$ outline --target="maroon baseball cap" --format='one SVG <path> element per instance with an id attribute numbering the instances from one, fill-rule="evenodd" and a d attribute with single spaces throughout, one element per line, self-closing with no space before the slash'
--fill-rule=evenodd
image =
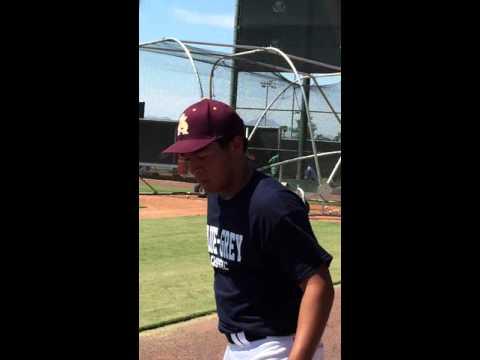
<path id="1" fill-rule="evenodd" d="M 223 137 L 230 138 L 238 135 L 245 136 L 244 123 L 237 113 L 228 105 L 222 102 L 205 98 L 198 102 L 190 106 L 181 114 L 178 125 L 176 142 L 163 151 L 165 153 L 188 153 L 197 151 L 205 147 L 211 143 Z"/>

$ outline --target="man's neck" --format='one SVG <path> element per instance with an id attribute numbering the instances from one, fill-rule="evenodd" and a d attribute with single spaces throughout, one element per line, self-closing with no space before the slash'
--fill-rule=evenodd
<path id="1" fill-rule="evenodd" d="M 219 193 L 220 197 L 225 200 L 230 200 L 246 186 L 250 180 L 253 174 L 254 170 L 249 166 L 248 162 L 245 162 L 240 169 L 240 175 L 234 178 L 240 179 L 236 182 L 232 183 L 232 187 L 224 192 Z"/>

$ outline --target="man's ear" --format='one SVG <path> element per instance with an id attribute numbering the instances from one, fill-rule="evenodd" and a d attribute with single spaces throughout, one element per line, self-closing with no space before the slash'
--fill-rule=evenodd
<path id="1" fill-rule="evenodd" d="M 234 150 L 236 152 L 243 152 L 243 148 L 244 144 L 243 137 L 239 136 L 235 136 L 232 140 L 230 144 L 231 144 L 232 150 Z"/>

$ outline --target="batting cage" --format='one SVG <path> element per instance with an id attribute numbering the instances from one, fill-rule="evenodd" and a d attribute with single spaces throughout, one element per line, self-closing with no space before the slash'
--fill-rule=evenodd
<path id="1" fill-rule="evenodd" d="M 157 41 L 141 44 L 139 48 L 140 77 L 139 96 L 144 105 L 143 114 L 139 121 L 140 137 L 140 153 L 139 182 L 145 191 L 146 178 L 173 179 L 194 182 L 193 178 L 173 154 L 162 154 L 162 150 L 174 142 L 177 122 L 180 112 L 192 103 L 206 97 L 225 102 L 234 108 L 245 122 L 247 136 L 249 141 L 248 156 L 255 167 L 310 199 L 316 199 L 322 202 L 339 202 L 341 185 L 341 76 L 339 67 L 286 54 L 276 48 L 204 43 L 165 38 Z M 297 71 L 294 64 L 306 63 L 312 72 L 308 73 Z M 156 193 L 154 186 L 150 191 Z"/>

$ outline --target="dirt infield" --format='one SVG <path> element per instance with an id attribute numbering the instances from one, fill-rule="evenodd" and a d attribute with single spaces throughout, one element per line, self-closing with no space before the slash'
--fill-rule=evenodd
<path id="1" fill-rule="evenodd" d="M 216 314 L 165 327 L 155 330 L 147 331 L 140 333 L 139 340 L 139 360 L 172 360 L 176 359 L 195 360 L 221 360 L 227 343 L 225 337 L 218 332 L 217 327 L 217 317 Z M 330 317 L 322 339 L 325 349 L 325 360 L 341 360 L 341 334 L 340 330 L 341 316 L 341 289 L 338 285 L 335 289 L 335 298 Z"/>
<path id="2" fill-rule="evenodd" d="M 169 218 L 183 216 L 206 215 L 207 207 L 207 203 L 206 198 L 201 198 L 195 195 L 139 195 L 139 203 L 140 207 L 139 212 L 140 219 Z"/>
<path id="3" fill-rule="evenodd" d="M 207 202 L 206 198 L 202 198 L 195 195 L 139 195 L 139 213 L 140 219 L 170 218 L 174 217 L 185 216 L 206 215 L 207 207 Z M 310 204 L 310 220 L 317 220 L 337 222 L 341 222 L 341 215 L 339 206 L 330 206 L 315 204 Z"/>
<path id="4" fill-rule="evenodd" d="M 139 195 L 140 208 L 139 213 L 140 218 L 148 218 L 148 219 L 184 216 L 206 215 L 206 199 L 193 195 Z M 317 220 L 339 222 L 341 221 L 341 208 L 337 206 L 322 205 L 315 202 L 310 202 L 310 220 Z M 177 188 L 181 190 L 188 188 L 193 191 L 194 184 L 185 182 L 166 180 L 146 179 L 150 184 L 173 188 Z"/>

